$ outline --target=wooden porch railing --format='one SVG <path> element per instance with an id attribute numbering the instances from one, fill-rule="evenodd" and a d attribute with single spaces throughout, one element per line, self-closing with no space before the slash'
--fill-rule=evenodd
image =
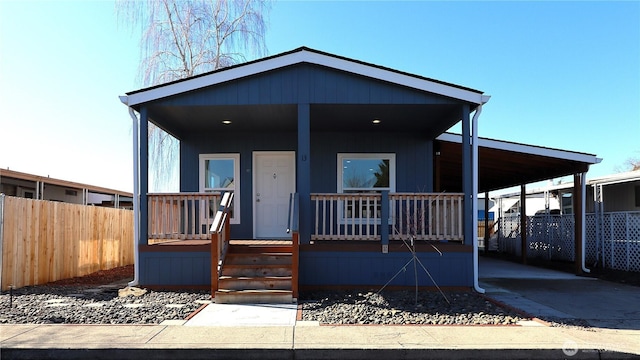
<path id="1" fill-rule="evenodd" d="M 230 217 L 229 212 L 233 199 L 233 192 L 226 192 L 221 199 L 219 208 L 216 213 L 210 228 L 211 240 L 211 295 L 213 299 L 219 287 L 219 283 L 218 281 L 222 272 L 222 268 L 228 247 L 230 238 Z"/>
<path id="2" fill-rule="evenodd" d="M 356 194 L 311 194 L 312 208 L 314 212 L 314 225 L 311 236 L 311 240 L 382 240 L 383 237 L 393 240 L 407 239 L 409 237 L 420 240 L 440 240 L 463 241 L 463 218 L 462 205 L 464 196 L 460 193 L 396 193 L 384 194 L 388 201 L 383 201 L 383 195 L 378 193 L 358 193 Z M 388 214 L 388 218 L 383 220 L 381 214 Z"/>
<path id="3" fill-rule="evenodd" d="M 178 239 L 182 240 L 209 239 L 209 229 L 213 221 L 213 214 L 220 202 L 220 193 L 169 193 L 165 194 L 148 194 L 148 239 Z"/>
<path id="4" fill-rule="evenodd" d="M 363 193 L 351 194 L 311 194 L 312 207 L 315 212 L 315 223 L 311 239 L 316 240 L 380 240 L 379 230 L 381 211 L 381 194 L 372 193 L 368 194 Z"/>
<path id="5" fill-rule="evenodd" d="M 389 195 L 394 230 L 389 238 L 393 240 L 400 240 L 411 236 L 418 240 L 440 240 L 463 241 L 463 203 L 464 193 L 397 193 Z"/>

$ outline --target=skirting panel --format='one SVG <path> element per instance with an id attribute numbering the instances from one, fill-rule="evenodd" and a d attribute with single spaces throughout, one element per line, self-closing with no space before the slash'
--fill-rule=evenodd
<path id="1" fill-rule="evenodd" d="M 210 260 L 210 252 L 140 252 L 140 284 L 143 286 L 181 286 L 185 287 L 192 286 L 210 286 L 211 281 Z"/>
<path id="2" fill-rule="evenodd" d="M 473 283 L 473 254 L 466 252 L 443 253 L 442 256 L 435 252 L 421 253 L 416 253 L 416 261 L 410 252 L 379 253 L 365 252 L 327 252 L 309 251 L 300 253 L 299 272 L 299 283 L 301 287 L 367 286 L 380 287 L 386 284 L 394 287 L 415 286 L 417 281 L 419 287 L 434 287 L 434 282 L 441 287 L 471 287 Z"/>

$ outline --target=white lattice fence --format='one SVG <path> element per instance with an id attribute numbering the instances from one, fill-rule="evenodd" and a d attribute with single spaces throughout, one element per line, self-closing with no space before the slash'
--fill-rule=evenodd
<path id="1" fill-rule="evenodd" d="M 596 218 L 595 214 L 586 214 L 585 223 L 585 263 L 590 266 L 593 266 L 599 261 L 600 257 L 598 254 L 601 249 L 598 247 L 597 236 Z"/>
<path id="2" fill-rule="evenodd" d="M 605 213 L 603 217 L 601 233 L 602 233 L 601 251 L 602 255 L 602 261 L 605 267 L 613 269 L 640 272 L 640 212 L 615 212 L 613 213 Z"/>
<path id="3" fill-rule="evenodd" d="M 528 217 L 527 222 L 527 245 L 528 243 L 527 254 L 529 258 L 541 258 L 549 260 L 558 260 L 573 261 L 574 257 L 574 238 L 573 234 L 574 222 L 573 216 L 569 215 L 540 215 L 536 216 Z"/>
<path id="4" fill-rule="evenodd" d="M 520 247 L 520 215 L 511 215 L 499 219 L 498 240 L 498 248 L 499 252 L 511 254 L 518 256 L 521 254 Z"/>
<path id="5" fill-rule="evenodd" d="M 599 219 L 593 214 L 587 214 L 585 220 L 585 264 L 592 266 L 598 264 L 606 268 L 640 272 L 640 212 L 617 212 L 606 213 Z M 574 215 L 544 215 L 540 216 L 527 217 L 527 255 L 531 258 L 540 258 L 556 260 L 574 261 Z M 516 215 L 499 219 L 498 242 L 499 251 L 520 257 L 520 217 Z"/>

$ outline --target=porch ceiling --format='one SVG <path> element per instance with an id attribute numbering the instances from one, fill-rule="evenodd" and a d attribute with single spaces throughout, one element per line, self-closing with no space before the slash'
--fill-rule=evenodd
<path id="1" fill-rule="evenodd" d="M 459 121 L 459 111 L 457 105 L 439 104 L 420 105 L 412 104 L 311 104 L 311 131 L 396 131 L 421 132 L 427 136 L 433 137 L 441 133 Z M 286 105 L 253 105 L 183 106 L 149 105 L 149 115 L 152 122 L 180 139 L 190 133 L 256 131 L 297 131 L 297 105 L 293 104 Z M 380 119 L 380 123 L 375 125 L 371 122 L 375 119 Z M 230 120 L 232 124 L 224 124 L 222 120 Z"/>
<path id="2" fill-rule="evenodd" d="M 207 106 L 174 106 L 152 105 L 149 110 L 151 121 L 180 140 L 191 133 L 216 132 L 214 133 L 238 131 L 265 130 L 274 131 L 297 130 L 297 105 L 255 105 L 235 106 L 229 105 Z M 223 120 L 230 120 L 232 124 L 224 124 Z"/>
<path id="3" fill-rule="evenodd" d="M 487 147 L 479 146 L 479 162 L 478 166 L 479 188 L 480 193 L 541 181 L 588 171 L 590 163 L 584 161 L 505 150 Z M 462 145 L 456 142 L 436 141 L 436 148 L 440 153 L 440 191 L 461 191 L 462 177 Z"/>

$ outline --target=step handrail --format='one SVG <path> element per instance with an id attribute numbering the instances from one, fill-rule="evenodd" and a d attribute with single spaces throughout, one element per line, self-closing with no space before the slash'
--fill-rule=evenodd
<path id="1" fill-rule="evenodd" d="M 217 211 L 210 229 L 211 239 L 211 295 L 213 299 L 215 297 L 215 293 L 218 289 L 218 282 L 228 247 L 230 236 L 230 218 L 229 213 L 233 200 L 233 192 L 227 192 L 223 194 L 218 211 Z"/>
<path id="2" fill-rule="evenodd" d="M 299 193 L 290 193 L 288 213 L 288 220 L 286 232 L 288 233 L 297 232 L 299 224 Z"/>
<path id="3" fill-rule="evenodd" d="M 298 281 L 299 273 L 298 275 L 299 261 L 299 193 L 290 193 L 287 233 L 292 234 L 292 274 L 291 278 L 292 284 L 292 295 L 294 298 L 298 298 Z"/>

